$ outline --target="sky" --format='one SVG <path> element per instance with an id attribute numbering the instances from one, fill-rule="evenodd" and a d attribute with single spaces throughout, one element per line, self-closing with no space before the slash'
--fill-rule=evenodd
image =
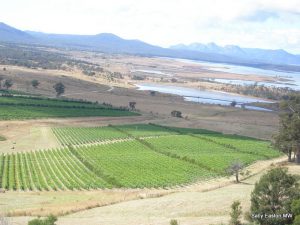
<path id="1" fill-rule="evenodd" d="M 0 0 L 0 21 L 22 30 L 30 30 L 50 33 L 79 34 L 113 33 L 125 39 L 138 39 L 148 43 L 165 47 L 181 43 L 188 44 L 196 42 L 203 43 L 215 42 L 220 45 L 238 45 L 244 47 L 253 47 L 271 49 L 284 49 L 293 53 L 300 54 L 300 0 L 104 0 L 8 0 Z"/>

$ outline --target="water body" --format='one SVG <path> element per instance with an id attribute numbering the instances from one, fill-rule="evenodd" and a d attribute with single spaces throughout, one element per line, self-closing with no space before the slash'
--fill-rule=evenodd
<path id="1" fill-rule="evenodd" d="M 185 101 L 191 101 L 201 103 L 211 104 L 230 105 L 231 101 L 236 101 L 240 108 L 242 104 L 250 103 L 259 102 L 271 103 L 273 101 L 269 101 L 253 97 L 243 96 L 228 93 L 224 92 L 220 92 L 207 90 L 203 90 L 174 86 L 163 85 L 151 84 L 137 84 L 138 90 L 148 90 L 155 91 L 163 93 L 172 94 L 184 97 Z M 250 106 L 246 106 L 247 109 L 250 109 L 264 111 L 270 111 L 272 110 L 265 109 L 260 107 Z"/>
<path id="2" fill-rule="evenodd" d="M 172 75 L 161 71 L 155 70 L 149 70 L 143 69 L 143 70 L 141 69 L 139 70 L 131 70 L 131 72 L 139 72 L 151 74 L 154 74 L 166 76 L 172 76 Z"/>
<path id="3" fill-rule="evenodd" d="M 209 78 L 208 80 L 220 83 L 228 84 L 245 85 L 252 85 L 256 83 L 258 85 L 263 85 L 269 87 L 277 87 L 284 88 L 288 87 L 288 88 L 296 90 L 300 90 L 300 86 L 295 85 L 297 84 L 284 83 L 280 82 L 276 83 L 272 82 L 257 82 L 248 80 L 230 79 L 225 79 L 219 78 L 213 79 L 215 78 Z"/>
<path id="4" fill-rule="evenodd" d="M 278 71 L 262 69 L 251 67 L 234 65 L 222 63 L 215 63 L 199 61 L 183 59 L 174 59 L 174 60 L 182 62 L 191 63 L 204 66 L 208 69 L 212 71 L 241 74 L 248 75 L 259 75 L 272 77 L 279 78 L 283 78 L 289 80 L 287 81 L 273 83 L 269 82 L 260 82 L 257 84 L 263 84 L 268 86 L 283 87 L 288 87 L 295 90 L 300 90 L 300 72 L 292 72 Z M 227 83 L 230 81 L 235 82 L 239 81 L 238 80 L 230 79 L 220 79 L 222 82 Z M 238 84 L 245 84 L 245 85 L 250 81 L 244 81 L 240 80 Z"/>

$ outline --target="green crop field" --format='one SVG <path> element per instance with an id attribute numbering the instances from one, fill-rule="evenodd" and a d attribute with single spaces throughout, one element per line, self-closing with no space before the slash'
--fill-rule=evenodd
<path id="1" fill-rule="evenodd" d="M 118 131 L 111 127 L 101 127 L 89 128 L 73 127 L 67 128 L 52 128 L 53 132 L 56 136 L 62 145 L 70 145 L 68 144 L 76 145 L 90 143 L 116 139 L 128 138 L 128 135 L 125 134 L 119 131 Z"/>
<path id="2" fill-rule="evenodd" d="M 239 161 L 247 165 L 256 161 L 280 156 L 281 154 L 270 147 L 268 142 L 238 136 L 222 134 L 199 129 L 184 129 L 163 127 L 154 125 L 137 124 L 130 125 L 88 128 L 54 128 L 53 132 L 61 143 L 67 147 L 57 149 L 43 150 L 24 153 L 4 154 L 0 155 L 0 187 L 9 190 L 72 190 L 122 187 L 127 188 L 147 188 L 170 187 L 178 185 L 182 185 L 225 175 L 226 168 L 234 161 Z M 106 140 L 118 140 L 118 142 L 111 142 Z M 88 143 L 90 145 L 82 145 Z"/>
<path id="3" fill-rule="evenodd" d="M 258 141 L 254 139 L 235 135 L 210 134 L 206 134 L 204 135 L 197 135 L 197 136 L 205 138 L 206 140 L 221 144 L 228 147 L 232 149 L 236 149 L 242 152 L 247 153 L 265 156 L 265 157 L 269 157 L 280 156 L 279 152 L 274 152 L 274 150 L 270 147 L 270 143 L 266 141 Z"/>
<path id="4" fill-rule="evenodd" d="M 123 131 L 129 135 L 136 137 L 159 136 L 164 135 L 178 134 L 177 133 L 176 131 L 169 130 L 164 127 L 161 127 L 149 124 L 129 124 L 131 125 L 127 125 L 117 126 L 115 127 Z"/>
<path id="5" fill-rule="evenodd" d="M 80 101 L 61 99 L 54 99 L 38 97 L 26 96 L 0 96 L 0 120 L 25 119 L 47 118 L 56 117 L 78 117 L 101 116 L 110 116 L 114 117 L 123 116 L 132 116 L 139 114 L 132 112 L 122 109 L 109 107 L 107 106 L 90 102 Z"/>
<path id="6" fill-rule="evenodd" d="M 76 145 L 103 141 L 107 140 L 111 140 L 129 138 L 130 136 L 139 137 L 147 137 L 156 136 L 178 134 L 174 131 L 170 131 L 165 128 L 152 125 L 144 124 L 133 124 L 129 125 L 125 125 L 106 127 L 102 127 L 86 128 L 78 127 L 56 128 L 52 128 L 53 132 L 56 136 L 62 145 Z"/>
<path id="7" fill-rule="evenodd" d="M 189 160 L 194 161 L 200 165 L 202 165 L 206 168 L 210 169 L 214 171 L 221 172 L 225 170 L 233 161 L 239 161 L 245 164 L 249 164 L 257 160 L 264 159 L 268 158 L 257 154 L 250 154 L 239 150 L 235 150 L 225 147 L 221 145 L 210 142 L 206 140 L 197 139 L 197 138 L 186 135 L 182 135 L 175 138 L 171 137 L 163 137 L 156 139 L 146 139 L 154 148 L 165 152 L 170 154 L 174 154 L 182 158 L 185 158 Z M 273 149 L 273 157 L 279 155 Z M 255 145 L 252 147 L 255 148 Z"/>

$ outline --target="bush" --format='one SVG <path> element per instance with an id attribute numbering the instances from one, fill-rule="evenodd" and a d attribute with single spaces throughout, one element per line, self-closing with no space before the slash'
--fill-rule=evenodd
<path id="1" fill-rule="evenodd" d="M 55 216 L 51 215 L 47 217 L 48 218 L 42 219 L 38 218 L 30 221 L 29 220 L 28 225 L 55 225 L 55 223 L 57 220 L 57 218 Z"/>
<path id="2" fill-rule="evenodd" d="M 231 219 L 229 224 L 232 225 L 240 225 L 242 224 L 240 220 L 240 218 L 242 214 L 242 210 L 241 203 L 238 201 L 234 201 L 232 205 L 231 206 L 231 211 L 230 215 Z"/>
<path id="3" fill-rule="evenodd" d="M 170 221 L 170 225 L 179 225 L 178 221 L 173 219 Z"/>

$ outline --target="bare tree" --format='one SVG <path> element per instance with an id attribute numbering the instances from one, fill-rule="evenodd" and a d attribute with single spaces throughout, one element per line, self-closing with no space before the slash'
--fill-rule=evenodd
<path id="1" fill-rule="evenodd" d="M 244 167 L 243 163 L 242 163 L 238 161 L 234 161 L 236 162 L 232 162 L 230 166 L 228 167 L 227 172 L 229 175 L 235 175 L 236 181 L 238 183 L 240 182 L 239 177 L 239 175 L 241 175 L 245 174 L 241 171 L 245 168 Z"/>

